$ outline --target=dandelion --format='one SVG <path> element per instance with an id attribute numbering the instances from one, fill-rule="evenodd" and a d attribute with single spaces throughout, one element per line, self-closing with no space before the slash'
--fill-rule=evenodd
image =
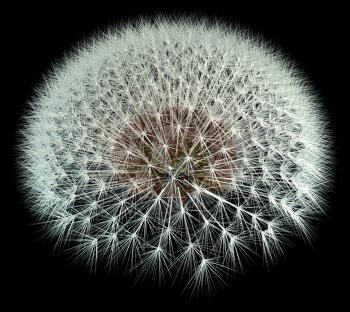
<path id="1" fill-rule="evenodd" d="M 293 65 L 268 45 L 238 29 L 229 31 L 223 26 L 182 20 L 170 21 L 163 19 L 154 23 L 144 22 L 102 35 L 81 46 L 56 68 L 38 92 L 23 130 L 20 162 L 22 166 L 21 177 L 31 196 L 32 210 L 46 231 L 55 241 L 58 248 L 67 248 L 94 269 L 99 262 L 112 267 L 123 261 L 141 275 L 146 273 L 159 280 L 167 275 L 184 279 L 184 285 L 196 289 L 210 287 L 230 271 L 242 271 L 246 258 L 254 254 L 261 255 L 266 263 L 274 262 L 292 235 L 309 240 L 313 237 L 313 220 L 324 213 L 325 201 L 324 194 L 330 179 L 330 138 L 326 120 L 310 87 Z"/>

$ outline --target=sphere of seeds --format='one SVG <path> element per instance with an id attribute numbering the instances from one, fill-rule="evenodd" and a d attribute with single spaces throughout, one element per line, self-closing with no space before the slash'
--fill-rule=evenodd
<path id="1" fill-rule="evenodd" d="M 324 200 L 322 192 L 328 181 L 329 149 L 329 136 L 325 130 L 326 122 L 308 85 L 289 63 L 265 44 L 238 30 L 227 31 L 224 27 L 185 21 L 169 22 L 162 20 L 154 24 L 144 23 L 105 35 L 85 44 L 55 69 L 33 102 L 33 110 L 27 121 L 21 146 L 22 150 L 23 180 L 33 195 L 33 211 L 43 222 L 45 229 L 62 248 L 65 244 L 92 267 L 100 261 L 112 265 L 122 258 L 139 272 L 148 272 L 162 276 L 166 273 L 187 277 L 192 286 L 202 285 L 228 270 L 240 269 L 243 257 L 252 253 L 262 255 L 265 260 L 274 260 L 290 235 L 310 237 L 311 231 L 310 221 L 321 213 Z"/>

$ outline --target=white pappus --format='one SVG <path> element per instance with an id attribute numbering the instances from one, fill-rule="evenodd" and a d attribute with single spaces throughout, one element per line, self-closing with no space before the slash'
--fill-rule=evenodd
<path id="1" fill-rule="evenodd" d="M 331 154 L 331 136 L 327 129 L 328 123 L 309 84 L 291 62 L 262 40 L 254 38 L 242 30 L 205 22 L 161 19 L 153 23 L 143 22 L 97 36 L 81 46 L 63 62 L 56 67 L 31 104 L 32 108 L 22 130 L 20 148 L 21 179 L 30 196 L 31 208 L 45 232 L 54 239 L 58 249 L 67 248 L 94 269 L 98 263 L 109 266 L 124 262 L 139 274 L 148 273 L 160 280 L 167 275 L 183 278 L 185 286 L 196 289 L 207 288 L 231 271 L 241 271 L 246 258 L 254 254 L 261 255 L 266 262 L 273 262 L 293 235 L 309 240 L 313 237 L 313 220 L 324 213 L 325 203 L 324 193 L 330 180 Z"/>

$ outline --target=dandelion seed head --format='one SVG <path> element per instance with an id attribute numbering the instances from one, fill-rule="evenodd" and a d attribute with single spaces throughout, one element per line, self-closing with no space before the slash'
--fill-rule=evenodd
<path id="1" fill-rule="evenodd" d="M 123 260 L 138 272 L 161 276 L 187 276 L 188 287 L 203 288 L 229 271 L 240 271 L 248 254 L 259 254 L 268 262 L 274 262 L 291 235 L 311 239 L 313 235 L 313 220 L 324 213 L 325 205 L 324 193 L 330 183 L 331 169 L 331 137 L 327 129 L 328 123 L 310 86 L 292 64 L 265 43 L 250 36 L 240 29 L 229 30 L 223 26 L 199 22 L 159 20 L 153 24 L 145 22 L 103 35 L 82 46 L 54 70 L 32 104 L 33 109 L 26 120 L 20 147 L 24 153 L 20 158 L 23 182 L 32 196 L 32 211 L 43 222 L 45 230 L 55 239 L 59 248 L 70 247 L 77 257 L 93 267 L 102 262 L 112 266 Z"/>

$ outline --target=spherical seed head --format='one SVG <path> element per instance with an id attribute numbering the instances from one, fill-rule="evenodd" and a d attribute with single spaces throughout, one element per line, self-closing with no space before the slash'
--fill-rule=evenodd
<path id="1" fill-rule="evenodd" d="M 228 270 L 239 270 L 245 255 L 256 252 L 266 260 L 274 261 L 290 234 L 311 238 L 312 220 L 323 212 L 324 204 L 323 192 L 329 182 L 330 150 L 330 137 L 326 130 L 327 123 L 310 88 L 294 68 L 275 51 L 239 30 L 229 30 L 217 25 L 161 20 L 154 24 L 144 23 L 96 38 L 58 67 L 33 104 L 34 109 L 24 130 L 22 149 L 23 181 L 33 195 L 33 212 L 42 220 L 46 230 L 55 238 L 60 248 L 66 244 L 91 266 L 103 261 L 112 266 L 122 258 L 139 272 L 152 272 L 159 275 L 183 276 L 186 271 L 191 286 L 202 286 Z"/>

